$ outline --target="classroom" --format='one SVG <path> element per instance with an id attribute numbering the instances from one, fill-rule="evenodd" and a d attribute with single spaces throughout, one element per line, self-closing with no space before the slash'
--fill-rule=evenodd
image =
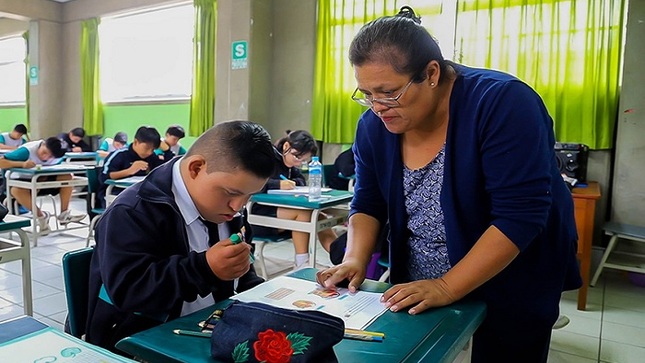
<path id="1" fill-rule="evenodd" d="M 421 17 L 421 23 L 438 43 L 444 58 L 468 66 L 495 69 L 515 75 L 538 92 L 554 122 L 555 152 L 561 174 L 574 179 L 572 187 L 578 258 L 583 287 L 561 293 L 557 326 L 551 332 L 546 362 L 640 362 L 645 351 L 645 245 L 645 191 L 642 186 L 645 175 L 645 119 L 639 105 L 645 101 L 645 71 L 642 66 L 645 2 L 634 0 L 545 0 L 541 1 L 445 0 L 38 0 L 0 0 L 0 132 L 9 132 L 18 124 L 26 124 L 30 141 L 44 139 L 83 126 L 86 141 L 95 151 L 104 139 L 125 131 L 130 144 L 140 126 L 153 126 L 163 138 L 167 127 L 179 124 L 186 132 L 180 143 L 187 150 L 212 126 L 228 120 L 250 120 L 264 127 L 274 143 L 294 130 L 305 130 L 313 136 L 316 152 L 292 155 L 299 171 L 315 153 L 325 167 L 360 139 L 357 126 L 365 109 L 380 110 L 381 100 L 398 102 L 419 85 L 413 79 L 405 86 L 372 98 L 363 82 L 367 66 L 351 67 L 349 44 L 364 24 L 382 16 L 394 15 L 407 4 Z M 68 310 L 62 264 L 63 254 L 86 248 L 92 218 L 84 218 L 77 229 L 38 237 L 35 215 L 32 224 L 21 227 L 30 239 L 31 291 L 26 295 L 24 263 L 0 259 L 0 326 L 26 314 L 26 298 L 33 302 L 33 317 L 57 331 L 64 331 Z M 316 223 L 289 221 L 278 226 L 301 234 L 309 241 L 307 253 L 316 269 L 334 268 L 320 231 L 346 232 L 351 194 L 334 194 L 315 208 L 305 202 L 294 206 L 308 210 Z M 296 239 L 271 237 L 263 241 L 255 238 L 255 266 L 258 276 L 272 279 L 292 269 Z M 276 203 L 276 194 L 260 193 L 244 203 L 253 226 L 273 226 L 278 216 L 254 215 L 253 206 Z M 195 82 L 193 38 L 200 36 L 212 48 L 199 73 L 210 75 Z M 86 179 L 73 185 L 71 213 L 88 214 Z M 429 359 L 421 342 L 409 361 L 470 361 L 470 349 L 452 360 Z M 365 344 L 344 339 L 334 348 L 340 362 Z M 371 341 L 377 361 L 387 361 L 388 337 L 398 338 L 391 331 L 378 347 Z M 373 280 L 389 281 L 383 272 L 400 275 L 379 258 Z M 37 203 L 45 210 L 56 209 L 61 197 L 39 197 Z M 516 157 L 529 163 L 536 156 L 528 146 Z M 107 191 L 126 190 L 131 185 L 114 179 Z M 134 338 L 128 356 L 146 344 Z M 3 348 L 11 348 L 0 335 L 0 361 L 4 361 Z M 435 320 L 431 314 L 418 314 L 425 324 Z M 521 174 L 522 170 L 505 170 L 505 178 Z M 445 155 L 471 151 L 452 147 Z M 460 333 L 469 343 L 473 331 Z M 199 22 L 203 33 L 195 34 L 195 23 Z M 292 145 L 279 152 L 299 151 Z M 137 357 L 155 362 L 154 355 Z M 180 337 L 182 343 L 195 341 L 189 337 Z M 470 313 L 478 309 L 468 306 L 463 311 Z M 91 47 L 95 35 L 100 46 Z M 365 128 L 364 142 L 371 141 Z M 301 278 L 314 279 L 302 271 Z M 207 339 L 199 343 L 210 349 Z M 376 292 L 386 291 L 376 283 Z M 201 359 L 212 359 L 207 351 Z M 533 43 L 521 43 L 534 36 Z M 614 262 L 624 256 L 627 262 Z M 410 322 L 416 328 L 421 321 Z"/>

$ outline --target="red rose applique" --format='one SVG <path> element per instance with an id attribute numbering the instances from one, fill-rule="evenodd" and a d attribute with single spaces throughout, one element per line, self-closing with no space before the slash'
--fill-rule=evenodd
<path id="1" fill-rule="evenodd" d="M 255 357 L 259 362 L 274 363 L 285 363 L 289 362 L 294 352 L 291 341 L 288 340 L 286 335 L 284 332 L 274 331 L 271 329 L 267 329 L 267 330 L 258 334 L 258 341 L 253 343 L 253 348 L 255 352 Z"/>

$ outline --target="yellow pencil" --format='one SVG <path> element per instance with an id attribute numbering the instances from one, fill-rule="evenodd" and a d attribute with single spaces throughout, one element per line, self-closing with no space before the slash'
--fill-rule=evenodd
<path id="1" fill-rule="evenodd" d="M 345 332 L 346 334 L 350 334 L 367 335 L 380 337 L 384 338 L 385 334 L 381 332 L 375 332 L 362 330 L 350 328 L 345 328 Z"/>

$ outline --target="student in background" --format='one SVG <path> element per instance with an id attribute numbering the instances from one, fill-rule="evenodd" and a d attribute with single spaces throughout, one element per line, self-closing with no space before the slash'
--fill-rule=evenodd
<path id="1" fill-rule="evenodd" d="M 15 168 L 32 168 L 38 165 L 54 165 L 59 164 L 66 151 L 62 148 L 62 142 L 56 137 L 51 137 L 45 140 L 31 141 L 6 154 L 0 158 L 0 169 Z M 61 212 L 57 217 L 60 223 L 64 225 L 73 222 L 80 222 L 86 215 L 72 215 L 69 209 L 69 204 L 72 192 L 72 187 L 62 187 L 58 188 L 41 189 L 38 193 L 40 195 L 53 194 L 51 195 L 60 194 L 61 206 Z M 31 195 L 31 190 L 17 187 L 12 187 L 9 192 L 21 205 L 30 210 L 32 206 Z M 34 212 L 37 216 L 39 231 L 43 235 L 49 232 L 49 222 L 50 214 L 37 208 Z M 39 181 L 70 180 L 74 177 L 72 174 L 63 175 L 43 176 L 38 179 Z M 10 177 L 18 179 L 31 180 L 31 175 L 21 175 L 18 173 L 12 173 Z"/>
<path id="2" fill-rule="evenodd" d="M 328 288 L 348 278 L 350 291 L 355 291 L 362 283 L 381 226 L 389 221 L 390 280 L 394 285 L 384 293 L 381 299 L 392 312 L 414 315 L 461 300 L 477 300 L 487 303 L 486 316 L 473 336 L 472 362 L 547 362 L 552 328 L 558 316 L 561 291 L 580 288 L 581 280 L 576 256 L 577 242 L 573 201 L 556 165 L 553 122 L 540 96 L 529 86 L 511 75 L 494 70 L 473 68 L 445 60 L 438 45 L 410 7 L 403 7 L 398 16 L 379 18 L 362 27 L 350 45 L 349 56 L 358 85 L 351 99 L 368 108 L 358 122 L 354 147 L 357 180 L 349 220 L 347 249 L 342 264 L 319 272 L 318 281 Z"/>
<path id="3" fill-rule="evenodd" d="M 305 179 L 299 169 L 301 165 L 311 158 L 319 150 L 313 137 L 308 131 L 298 130 L 291 132 L 287 132 L 287 136 L 282 138 L 276 143 L 273 161 L 275 165 L 275 172 L 268 181 L 262 192 L 272 189 L 293 189 L 297 186 L 305 186 Z M 312 211 L 255 204 L 253 208 L 253 213 L 298 221 L 310 221 Z M 295 250 L 295 267 L 299 268 L 309 263 L 309 233 L 293 231 L 291 233 Z M 318 233 L 318 237 L 324 249 L 329 252 L 330 246 L 337 236 L 331 228 Z M 282 232 L 276 229 L 256 226 L 257 235 L 274 235 Z"/>
<path id="4" fill-rule="evenodd" d="M 57 136 L 63 143 L 63 149 L 67 152 L 90 152 L 94 150 L 82 139 L 85 137 L 85 131 L 82 127 L 78 127 L 71 130 L 67 133 L 62 133 Z"/>
<path id="5" fill-rule="evenodd" d="M 165 137 L 161 142 L 159 148 L 155 152 L 161 160 L 167 161 L 178 155 L 184 155 L 187 150 L 180 145 L 179 140 L 185 137 L 185 133 L 184 128 L 179 125 L 173 125 L 168 128 L 166 132 Z"/>
<path id="6" fill-rule="evenodd" d="M 327 183 L 332 189 L 341 190 L 349 190 L 349 178 L 355 176 L 355 164 L 353 150 L 349 148 L 338 155 L 334 162 L 330 179 Z"/>
<path id="7" fill-rule="evenodd" d="M 16 124 L 12 132 L 4 132 L 0 134 L 0 149 L 7 150 L 14 150 L 28 141 L 25 136 L 27 133 L 27 127 L 23 124 Z"/>
<path id="8" fill-rule="evenodd" d="M 246 121 L 221 122 L 200 136 L 183 157 L 174 159 L 152 171 L 143 181 L 126 189 L 101 217 L 96 229 L 96 246 L 91 262 L 87 330 L 86 341 L 116 351 L 114 344 L 122 338 L 201 309 L 260 284 L 264 280 L 257 276 L 249 257 L 253 246 L 249 243 L 232 243 L 229 236 L 236 233 L 246 241 L 252 241 L 251 229 L 247 222 L 244 207 L 252 194 L 260 191 L 273 171 L 273 150 L 269 134 L 260 125 Z"/>
<path id="9" fill-rule="evenodd" d="M 108 186 L 104 183 L 108 179 L 121 179 L 132 176 L 145 176 L 152 170 L 164 162 L 154 155 L 154 150 L 158 148 L 160 143 L 160 136 L 158 132 L 155 128 L 147 126 L 142 126 L 136 132 L 133 143 L 126 148 L 122 148 L 109 154 L 104 163 L 102 172 L 99 176 L 99 187 L 97 191 L 97 198 L 103 207 L 105 206 L 105 193 Z M 121 190 L 114 190 L 117 194 Z"/>
<path id="10" fill-rule="evenodd" d="M 99 147 L 96 151 L 99 157 L 103 158 L 107 157 L 110 152 L 124 148 L 127 144 L 127 134 L 124 132 L 117 132 L 113 138 L 105 138 Z"/>

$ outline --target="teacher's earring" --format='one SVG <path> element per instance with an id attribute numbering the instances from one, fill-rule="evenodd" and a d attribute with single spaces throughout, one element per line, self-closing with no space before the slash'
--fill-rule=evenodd
<path id="1" fill-rule="evenodd" d="M 436 85 L 434 84 L 436 83 L 432 82 L 430 83 L 431 87 L 434 87 Z"/>

